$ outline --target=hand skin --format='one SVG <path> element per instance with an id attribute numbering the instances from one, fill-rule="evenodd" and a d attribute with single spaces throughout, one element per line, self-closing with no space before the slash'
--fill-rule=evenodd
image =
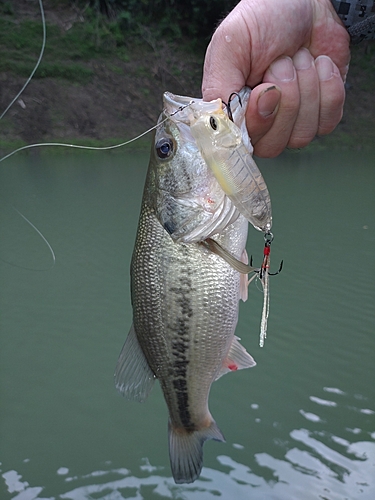
<path id="1" fill-rule="evenodd" d="M 246 116 L 248 130 L 256 155 L 262 157 L 275 157 L 286 148 L 300 148 L 306 146 L 316 136 L 330 133 L 341 120 L 345 96 L 344 84 L 350 61 L 349 36 L 333 8 L 330 0 L 241 0 L 216 30 L 208 47 L 205 58 L 202 87 L 203 98 L 207 101 L 220 97 L 226 102 L 230 94 L 248 84 L 252 89 Z"/>

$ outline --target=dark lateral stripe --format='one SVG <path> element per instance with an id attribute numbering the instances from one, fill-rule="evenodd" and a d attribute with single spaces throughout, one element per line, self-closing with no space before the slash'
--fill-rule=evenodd
<path id="1" fill-rule="evenodd" d="M 194 430 L 195 428 L 191 420 L 191 416 L 188 407 L 188 398 L 187 385 L 186 380 L 182 379 L 177 379 L 173 381 L 173 385 L 176 391 L 178 409 L 179 411 L 179 415 L 181 422 L 183 426 L 186 430 Z"/>
<path id="2" fill-rule="evenodd" d="M 196 429 L 191 420 L 191 415 L 189 409 L 188 389 L 186 380 L 189 361 L 186 356 L 189 345 L 190 319 L 193 314 L 191 303 L 192 282 L 189 276 L 191 270 L 187 269 L 180 269 L 179 286 L 173 286 L 170 290 L 176 297 L 175 301 L 179 308 L 179 312 L 174 322 L 173 329 L 176 336 L 172 341 L 172 352 L 174 359 L 172 366 L 173 376 L 174 377 L 173 384 L 177 400 L 178 413 L 181 423 L 185 429 L 189 431 Z"/>

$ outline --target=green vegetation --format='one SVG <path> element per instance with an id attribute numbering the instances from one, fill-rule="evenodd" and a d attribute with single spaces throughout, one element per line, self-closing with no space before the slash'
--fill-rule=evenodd
<path id="1" fill-rule="evenodd" d="M 97 145 L 119 142 L 133 137 L 154 125 L 160 112 L 162 93 L 166 90 L 183 95 L 199 96 L 204 52 L 215 25 L 236 2 L 235 0 L 217 0 L 210 2 L 198 0 L 54 0 L 44 0 L 47 20 L 47 41 L 42 61 L 25 92 L 0 122 L 0 149 L 4 151 L 11 149 L 10 144 L 25 144 L 47 140 L 88 144 L 91 140 Z M 40 54 L 43 30 L 37 1 L 19 0 L 0 0 L 0 75 L 2 86 L 0 97 L 0 113 L 11 102 L 33 70 Z M 347 96 L 344 117 L 334 133 L 314 141 L 311 147 L 344 147 L 359 148 L 374 144 L 375 118 L 373 103 L 375 92 L 375 42 L 364 42 L 352 48 L 352 60 L 347 82 Z"/>
<path id="2" fill-rule="evenodd" d="M 116 55 L 123 60 L 128 60 L 127 50 L 123 44 L 125 39 L 119 39 L 115 23 L 109 22 L 99 14 L 101 23 L 95 23 L 89 16 L 86 22 L 76 23 L 67 31 L 62 31 L 58 26 L 47 24 L 47 43 L 42 61 L 34 77 L 39 78 L 50 77 L 63 78 L 71 81 L 86 82 L 93 74 L 93 70 L 82 64 L 98 57 L 103 57 L 113 54 L 113 50 L 116 49 Z M 0 21 L 0 50 L 2 54 L 0 61 L 0 71 L 10 71 L 20 76 L 27 77 L 33 69 L 40 53 L 42 42 L 42 26 L 40 21 L 26 20 L 15 23 L 11 16 L 1 16 Z"/>
<path id="3" fill-rule="evenodd" d="M 47 24 L 47 44 L 41 64 L 34 78 L 54 77 L 82 83 L 88 80 L 94 72 L 82 64 L 94 59 L 111 55 L 116 51 L 116 56 L 125 62 L 130 59 L 129 48 L 136 43 L 154 45 L 153 41 L 162 38 L 184 41 L 185 46 L 204 46 L 219 19 L 237 3 L 235 0 L 217 0 L 213 2 L 194 0 L 187 2 L 180 0 L 92 0 L 88 3 L 84 0 L 54 0 L 55 8 L 63 6 L 72 7 L 80 14 L 72 25 L 64 29 L 56 25 Z M 42 25 L 40 19 L 19 19 L 16 14 L 16 3 L 10 0 L 0 1 L 0 49 L 2 56 L 0 62 L 0 71 L 10 71 L 20 76 L 26 77 L 31 73 L 40 52 L 42 37 Z"/>
<path id="4" fill-rule="evenodd" d="M 177 37 L 188 36 L 196 39 L 209 38 L 218 21 L 222 18 L 237 4 L 239 0 L 216 0 L 211 2 L 204 0 L 90 0 L 90 5 L 92 9 L 106 16 L 110 19 L 116 19 L 120 29 L 133 30 L 139 25 L 152 26 L 160 35 Z M 78 4 L 82 6 L 86 4 L 86 0 L 79 0 Z"/>

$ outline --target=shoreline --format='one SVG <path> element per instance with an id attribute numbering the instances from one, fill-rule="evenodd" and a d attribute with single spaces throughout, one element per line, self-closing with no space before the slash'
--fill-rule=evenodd
<path id="1" fill-rule="evenodd" d="M 165 37 L 158 36 L 147 27 L 142 27 L 144 34 L 124 40 L 122 46 L 114 47 L 104 45 L 94 49 L 88 37 L 89 21 L 78 23 L 67 31 L 61 22 L 70 15 L 71 8 L 55 10 L 52 3 L 46 11 L 47 29 L 47 40 L 45 52 L 40 65 L 32 80 L 0 122 L 0 150 L 3 156 L 17 147 L 41 142 L 60 142 L 87 145 L 98 147 L 124 142 L 137 136 L 155 125 L 162 108 L 162 93 L 167 90 L 175 94 L 199 97 L 204 57 L 204 48 L 193 47 L 190 40 L 181 38 L 173 41 Z M 317 138 L 305 149 L 346 148 L 358 150 L 372 148 L 375 144 L 375 41 L 369 41 L 352 47 L 352 60 L 346 84 L 346 98 L 343 119 L 334 131 L 327 136 Z M 15 19 L 5 16 L 0 21 L 4 39 L 0 45 L 3 55 L 0 65 L 0 110 L 4 110 L 23 86 L 37 60 L 41 40 L 36 40 L 33 33 L 33 48 L 30 39 L 33 29 L 41 29 L 40 20 L 29 12 L 25 19 L 17 20 L 17 25 L 20 48 L 14 45 Z M 150 142 L 146 136 L 127 148 L 145 150 Z"/>

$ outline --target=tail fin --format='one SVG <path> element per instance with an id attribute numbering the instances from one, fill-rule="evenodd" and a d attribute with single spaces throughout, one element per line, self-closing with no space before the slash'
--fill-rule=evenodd
<path id="1" fill-rule="evenodd" d="M 184 429 L 174 429 L 170 421 L 168 424 L 170 461 L 174 480 L 177 484 L 194 482 L 200 475 L 203 464 L 203 445 L 206 440 L 213 439 L 225 443 L 225 439 L 214 420 L 212 420 L 211 425 L 201 430 L 188 432 Z"/>

